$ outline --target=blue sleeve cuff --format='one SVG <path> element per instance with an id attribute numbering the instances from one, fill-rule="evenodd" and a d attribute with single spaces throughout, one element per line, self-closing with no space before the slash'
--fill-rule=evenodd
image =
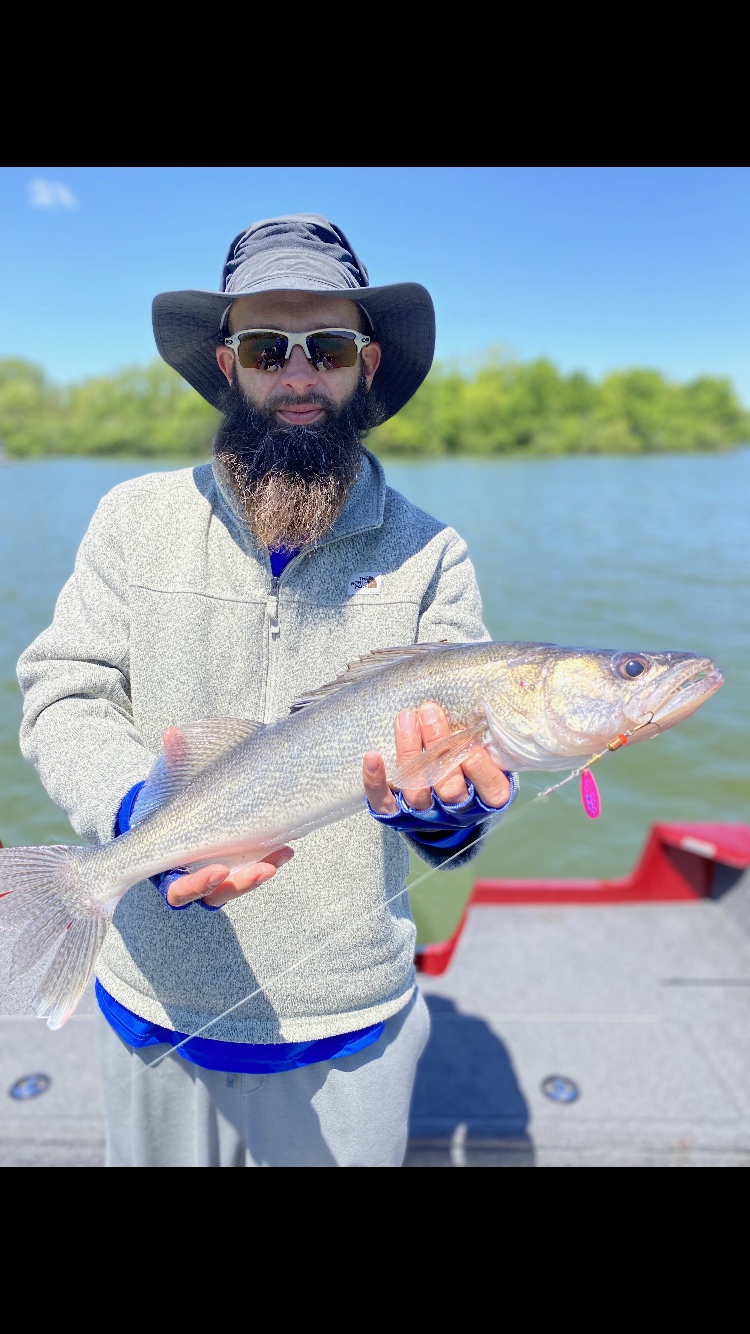
<path id="1" fill-rule="evenodd" d="M 122 800 L 114 821 L 113 836 L 117 837 L 130 830 L 132 813 L 138 796 L 145 783 L 145 779 L 132 786 Z"/>
<path id="2" fill-rule="evenodd" d="M 399 809 L 391 815 L 374 812 L 367 802 L 372 817 L 397 831 L 417 836 L 430 832 L 443 832 L 450 833 L 471 828 L 484 821 L 502 814 L 508 809 L 515 797 L 518 789 L 517 775 L 507 772 L 511 789 L 508 801 L 500 808 L 489 807 L 478 797 L 472 784 L 468 783 L 468 795 L 462 802 L 453 804 L 443 802 L 432 789 L 431 806 L 424 810 L 417 810 L 408 805 L 401 791 L 393 792 Z"/>
<path id="3" fill-rule="evenodd" d="M 140 792 L 144 785 L 145 780 L 137 783 L 127 792 L 120 805 L 114 821 L 113 836 L 118 837 L 130 830 L 133 812 Z M 159 891 L 168 907 L 173 911 L 182 911 L 193 906 L 192 902 L 178 907 L 169 903 L 167 899 L 167 892 L 173 881 L 188 873 L 187 868 L 175 868 L 150 877 L 152 883 Z M 208 905 L 200 898 L 196 901 L 203 910 L 211 912 L 220 911 L 220 906 L 214 907 Z"/>
<path id="4" fill-rule="evenodd" d="M 489 807 L 478 797 L 472 784 L 468 783 L 468 794 L 462 803 L 450 804 L 442 802 L 433 789 L 431 806 L 424 811 L 416 810 L 408 805 L 399 790 L 394 793 L 399 810 L 391 815 L 381 815 L 368 808 L 375 819 L 401 833 L 405 833 L 422 845 L 438 852 L 455 852 L 462 849 L 465 844 L 470 845 L 479 826 L 488 820 L 502 816 L 511 805 L 518 791 L 518 779 L 516 773 L 506 772 L 511 789 L 508 801 L 500 808 Z"/>

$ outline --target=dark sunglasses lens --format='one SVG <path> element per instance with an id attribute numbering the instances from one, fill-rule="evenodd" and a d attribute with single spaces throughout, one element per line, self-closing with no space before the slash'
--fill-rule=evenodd
<path id="1" fill-rule="evenodd" d="M 329 370 L 353 366 L 357 359 L 357 347 L 355 339 L 344 334 L 318 334 L 307 339 L 308 346 L 313 363 L 318 370 Z"/>
<path id="2" fill-rule="evenodd" d="M 287 340 L 272 332 L 249 335 L 241 338 L 238 351 L 238 359 L 242 367 L 263 370 L 277 369 L 284 364 L 287 348 Z"/>

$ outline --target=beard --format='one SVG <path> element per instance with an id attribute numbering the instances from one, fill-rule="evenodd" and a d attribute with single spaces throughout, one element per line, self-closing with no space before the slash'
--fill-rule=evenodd
<path id="1" fill-rule="evenodd" d="M 305 395 L 279 394 L 269 407 L 260 407 L 244 394 L 235 376 L 221 406 L 226 418 L 214 441 L 214 462 L 222 468 L 244 509 L 259 545 L 289 550 L 320 540 L 334 525 L 359 475 L 363 457 L 361 439 L 373 423 L 363 367 L 351 399 L 337 407 L 327 395 L 312 393 Z M 275 415 L 281 408 L 304 405 L 323 408 L 326 416 L 311 425 L 293 425 L 278 421 Z"/>

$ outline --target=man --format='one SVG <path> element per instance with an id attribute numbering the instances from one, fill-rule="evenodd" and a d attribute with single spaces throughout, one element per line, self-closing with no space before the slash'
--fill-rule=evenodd
<path id="1" fill-rule="evenodd" d="M 21 746 L 79 834 L 103 842 L 129 829 L 142 785 L 162 744 L 179 751 L 182 724 L 210 716 L 274 720 L 304 693 L 333 679 L 344 663 L 374 648 L 415 642 L 484 640 L 480 598 L 462 539 L 386 487 L 380 464 L 360 443 L 368 427 L 394 415 L 430 370 L 435 322 L 429 295 L 415 283 L 369 288 L 366 271 L 342 232 L 317 214 L 257 222 L 231 245 L 219 292 L 164 293 L 154 301 L 154 330 L 161 355 L 225 415 L 209 466 L 140 478 L 115 488 L 98 507 L 50 626 L 23 655 L 18 670 L 26 701 Z M 472 857 L 483 827 L 512 800 L 512 782 L 482 750 L 434 790 L 391 792 L 379 754 L 363 756 L 363 779 L 371 810 L 236 870 L 217 864 L 189 874 L 182 868 L 133 887 L 118 906 L 96 968 L 110 1166 L 401 1165 L 416 1063 L 428 1037 L 428 1018 L 413 977 L 414 929 L 405 892 L 409 844 L 432 866 Z M 450 730 L 442 710 L 429 701 L 395 720 L 399 764 Z"/>

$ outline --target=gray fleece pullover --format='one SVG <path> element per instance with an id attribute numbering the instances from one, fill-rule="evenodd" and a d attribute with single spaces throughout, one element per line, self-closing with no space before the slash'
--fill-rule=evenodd
<path id="1" fill-rule="evenodd" d="M 26 701 L 20 743 L 53 799 L 66 811 L 75 830 L 89 842 L 109 841 L 122 796 L 153 767 L 165 727 L 205 717 L 237 716 L 269 722 L 286 713 L 296 697 L 333 679 L 348 661 L 374 648 L 428 641 L 473 642 L 487 639 L 474 572 L 462 538 L 387 487 L 379 461 L 367 452 L 359 479 L 335 527 L 321 542 L 301 550 L 277 581 L 272 579 L 268 551 L 258 546 L 226 479 L 211 465 L 139 478 L 118 486 L 101 501 L 80 548 L 73 575 L 60 594 L 52 623 L 23 654 L 17 670 Z M 134 886 L 119 903 L 96 970 L 107 991 L 139 1016 L 174 1030 L 192 1033 L 260 986 L 260 995 L 211 1027 L 206 1037 L 239 1042 L 301 1042 L 352 1031 L 387 1018 L 406 1004 L 414 988 L 414 929 L 406 894 L 385 905 L 405 884 L 408 868 L 407 841 L 364 813 L 300 840 L 294 858 L 267 885 L 210 914 L 196 905 L 175 914 L 148 881 Z M 332 942 L 301 966 L 285 972 L 295 961 L 316 951 L 330 936 Z M 421 858 L 438 864 L 443 858 L 414 843 Z"/>

